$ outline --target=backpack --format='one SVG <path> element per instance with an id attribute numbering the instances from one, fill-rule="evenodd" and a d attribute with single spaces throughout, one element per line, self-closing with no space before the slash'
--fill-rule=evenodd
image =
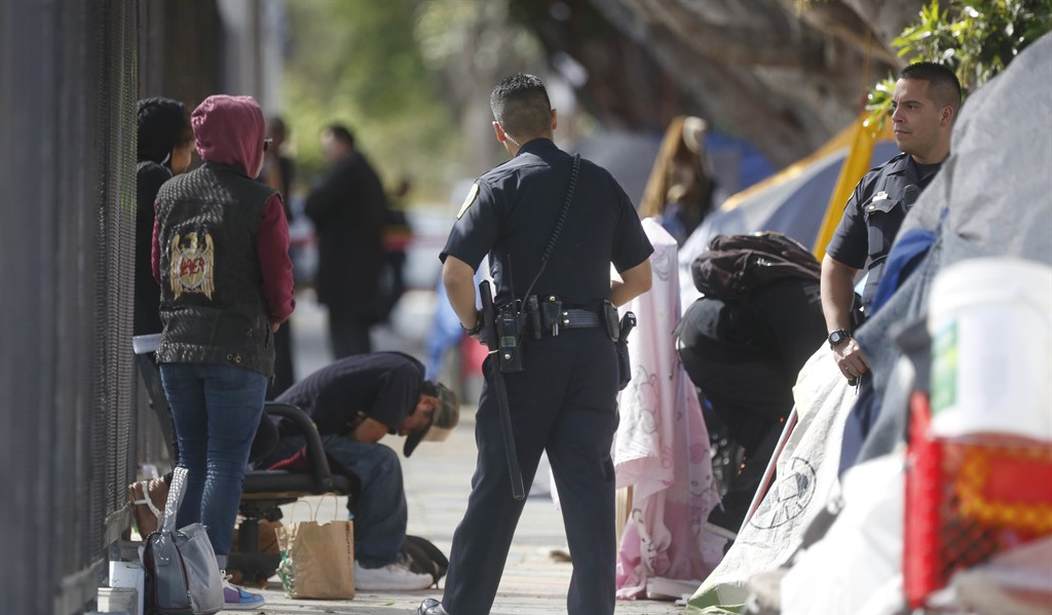
<path id="1" fill-rule="evenodd" d="M 408 559 L 411 571 L 420 574 L 431 574 L 436 588 L 438 583 L 445 575 L 449 566 L 449 562 L 445 555 L 432 543 L 428 540 L 419 536 L 407 535 L 401 551 Z"/>
<path id="2" fill-rule="evenodd" d="M 695 287 L 705 295 L 726 300 L 736 300 L 745 298 L 754 290 L 776 281 L 788 278 L 795 278 L 818 282 L 820 275 L 820 265 L 813 255 L 799 243 L 779 233 L 764 232 L 745 235 L 718 235 L 710 242 L 709 249 L 694 260 L 690 266 Z"/>
<path id="3" fill-rule="evenodd" d="M 183 498 L 188 471 L 184 468 L 176 468 L 173 475 L 160 528 L 146 539 L 141 555 L 145 578 L 144 607 L 147 615 L 212 615 L 224 607 L 224 595 L 222 581 L 214 551 L 204 526 L 198 522 L 176 530 L 176 515 Z"/>

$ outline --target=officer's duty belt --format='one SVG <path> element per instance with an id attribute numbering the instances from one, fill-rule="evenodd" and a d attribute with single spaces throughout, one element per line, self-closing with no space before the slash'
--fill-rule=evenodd
<path id="1" fill-rule="evenodd" d="M 566 306 L 557 298 L 549 295 L 543 302 L 538 300 L 537 296 L 530 296 L 525 301 L 525 330 L 531 334 L 534 339 L 558 336 L 561 330 L 570 329 L 600 328 L 604 326 L 604 318 L 602 313 L 592 309 Z"/>
<path id="2" fill-rule="evenodd" d="M 561 312 L 560 328 L 572 329 L 593 328 L 601 326 L 601 322 L 598 314 L 593 311 L 580 309 L 566 309 Z"/>

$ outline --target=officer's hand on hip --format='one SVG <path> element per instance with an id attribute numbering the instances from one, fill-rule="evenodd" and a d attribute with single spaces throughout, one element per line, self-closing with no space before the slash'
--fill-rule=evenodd
<path id="1" fill-rule="evenodd" d="M 460 323 L 461 328 L 464 333 L 481 344 L 490 348 L 494 347 L 495 340 L 489 339 L 491 332 L 484 328 L 483 314 L 480 310 L 476 310 L 475 317 L 475 323 L 470 327 L 465 326 L 463 322 Z"/>
<path id="2" fill-rule="evenodd" d="M 856 379 L 869 371 L 869 366 L 860 346 L 854 338 L 849 337 L 844 341 L 832 348 L 838 367 L 845 377 L 849 379 Z"/>

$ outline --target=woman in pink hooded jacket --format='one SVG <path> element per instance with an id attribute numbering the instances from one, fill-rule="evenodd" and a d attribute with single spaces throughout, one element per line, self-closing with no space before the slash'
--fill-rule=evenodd
<path id="1" fill-rule="evenodd" d="M 205 524 L 221 569 L 225 567 L 241 493 L 243 473 L 263 408 L 267 380 L 273 375 L 274 354 L 273 332 L 294 310 L 291 262 L 288 257 L 288 230 L 280 194 L 255 180 L 263 165 L 265 124 L 260 107 L 253 98 L 215 95 L 200 103 L 191 116 L 196 148 L 204 164 L 196 170 L 169 180 L 161 188 L 156 199 L 152 252 L 153 273 L 161 288 L 162 337 L 156 356 L 175 425 L 180 466 L 189 469 L 187 490 L 177 518 L 178 527 L 199 521 Z M 263 604 L 263 597 L 229 585 L 225 588 L 227 609 L 251 609 Z"/>

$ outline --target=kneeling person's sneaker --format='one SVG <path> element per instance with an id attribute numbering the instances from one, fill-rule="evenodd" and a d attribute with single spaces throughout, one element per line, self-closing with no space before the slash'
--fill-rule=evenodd
<path id="1" fill-rule="evenodd" d="M 368 568 L 363 566 L 356 561 L 354 575 L 355 589 L 362 591 L 407 590 L 426 589 L 435 583 L 432 576 L 426 573 L 416 573 L 410 570 L 408 562 L 400 560 L 391 564 L 376 568 Z"/>
<path id="2" fill-rule="evenodd" d="M 224 580 L 223 586 L 224 596 L 224 610 L 251 610 L 263 606 L 265 602 L 264 596 L 249 592 Z"/>

